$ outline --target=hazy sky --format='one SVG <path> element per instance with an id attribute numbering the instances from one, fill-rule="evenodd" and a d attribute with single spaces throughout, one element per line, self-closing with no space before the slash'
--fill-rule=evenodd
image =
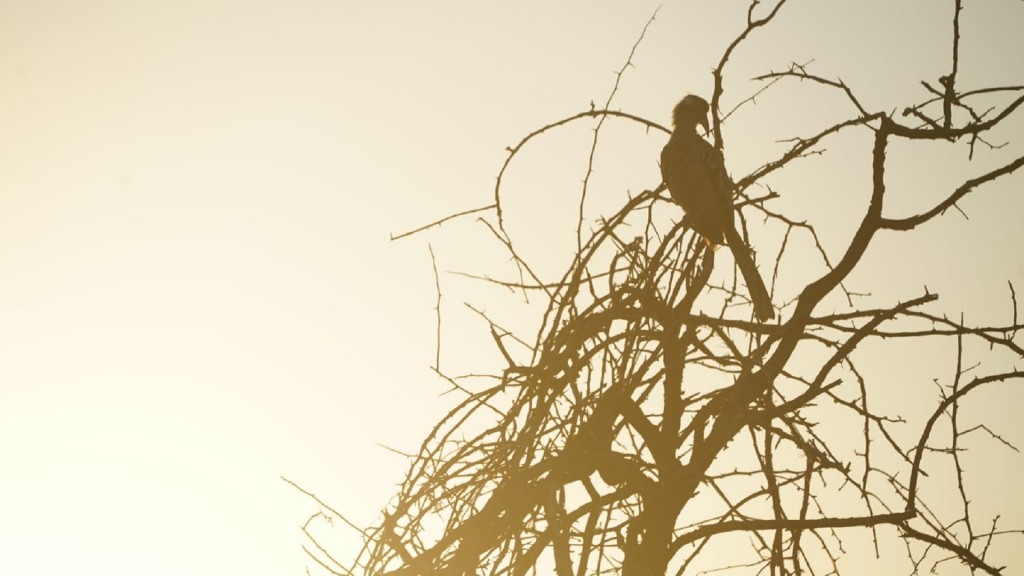
<path id="1" fill-rule="evenodd" d="M 457 211 L 488 204 L 505 149 L 537 126 L 605 102 L 617 70 L 658 2 L 494 1 L 400 2 L 217 0 L 0 0 L 0 574 L 302 574 L 305 563 L 296 526 L 317 509 L 278 479 L 287 475 L 362 522 L 371 522 L 400 480 L 406 461 L 376 443 L 410 451 L 452 399 L 429 371 L 434 355 L 434 287 L 426 241 L 432 241 L 442 269 L 466 270 L 495 254 L 472 221 L 392 244 L 389 236 Z M 778 22 L 737 55 L 727 99 L 733 105 L 752 92 L 751 75 L 814 59 L 815 71 L 845 79 L 873 110 L 908 103 L 948 68 L 949 1 L 854 2 L 791 0 Z M 963 204 L 971 220 L 952 214 L 919 235 L 894 236 L 887 250 L 869 252 L 860 288 L 892 287 L 892 300 L 919 296 L 924 285 L 943 294 L 943 310 L 985 323 L 1004 322 L 1009 311 L 1007 279 L 1024 289 L 1019 173 Z M 684 92 L 709 93 L 711 68 L 742 21 L 746 2 L 665 1 L 612 106 L 668 124 L 671 107 Z M 539 257 L 564 243 L 571 228 L 547 206 L 573 206 L 583 173 L 592 125 L 580 124 L 531 147 L 510 179 L 509 210 L 525 251 Z M 773 91 L 735 117 L 747 137 L 730 134 L 730 168 L 751 169 L 780 148 L 775 141 L 851 115 L 840 99 L 800 86 Z M 1018 0 L 967 0 L 961 80 L 967 86 L 1019 84 L 1024 80 L 1024 4 Z M 656 185 L 660 135 L 612 123 L 598 155 L 597 188 L 609 199 Z M 841 218 L 863 204 L 863 169 L 820 161 L 817 182 L 779 202 L 802 217 L 836 219 L 823 241 L 838 251 L 855 221 Z M 1008 157 L 995 154 L 968 166 L 960 147 L 926 156 L 907 154 L 908 172 L 893 175 L 893 209 L 909 211 L 945 194 L 948 185 Z M 480 334 L 450 332 L 443 359 L 457 362 L 460 338 L 474 352 Z M 1019 390 L 989 405 L 997 422 L 1022 408 Z M 948 374 L 948 364 L 933 374 L 901 374 L 935 397 L 930 378 Z M 1019 113 L 998 136 L 1021 141 L 1024 129 Z M 446 275 L 454 294 L 471 293 L 473 285 Z M 935 266 L 919 266 L 921 253 L 942 253 Z M 1018 492 L 1006 515 L 1024 519 Z M 1024 441 L 1019 425 L 1003 432 Z M 555 272 L 559 257 L 538 264 Z"/>

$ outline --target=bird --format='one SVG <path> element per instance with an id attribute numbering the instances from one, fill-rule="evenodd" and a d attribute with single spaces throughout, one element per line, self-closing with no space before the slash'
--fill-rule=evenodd
<path id="1" fill-rule="evenodd" d="M 683 223 L 701 235 L 709 245 L 727 245 L 732 253 L 749 292 L 756 317 L 763 322 L 774 318 L 775 313 L 768 292 L 752 258 L 750 249 L 742 239 L 735 226 L 732 194 L 735 186 L 726 170 L 722 153 L 698 134 L 696 128 L 699 123 L 707 133 L 709 105 L 703 98 L 692 94 L 684 97 L 675 107 L 672 114 L 673 128 L 669 141 L 662 150 L 660 159 L 662 176 L 672 198 L 684 211 Z"/>

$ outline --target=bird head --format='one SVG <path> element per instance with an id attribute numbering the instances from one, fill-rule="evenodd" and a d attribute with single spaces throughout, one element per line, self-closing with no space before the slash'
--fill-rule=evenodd
<path id="1" fill-rule="evenodd" d="M 705 132 L 709 131 L 708 117 L 709 105 L 703 98 L 692 94 L 684 97 L 675 107 L 672 114 L 674 128 L 691 128 L 695 129 L 698 123 L 705 128 Z"/>

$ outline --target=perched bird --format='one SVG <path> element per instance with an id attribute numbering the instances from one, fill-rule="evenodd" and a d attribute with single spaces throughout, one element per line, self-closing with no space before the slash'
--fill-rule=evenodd
<path id="1" fill-rule="evenodd" d="M 696 95 L 687 95 L 673 109 L 673 132 L 668 143 L 661 152 L 661 168 L 663 179 L 673 199 L 685 212 L 684 223 L 697 232 L 710 244 L 728 245 L 746 283 L 758 320 L 765 321 L 775 317 L 770 297 L 752 258 L 750 251 L 735 229 L 732 195 L 734 185 L 726 170 L 721 152 L 704 140 L 695 130 L 698 123 L 708 130 L 708 103 Z"/>

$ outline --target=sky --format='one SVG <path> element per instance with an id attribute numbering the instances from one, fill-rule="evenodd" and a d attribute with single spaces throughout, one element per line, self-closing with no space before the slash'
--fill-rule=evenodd
<path id="1" fill-rule="evenodd" d="M 389 237 L 455 212 L 489 204 L 506 149 L 538 126 L 604 103 L 636 37 L 657 8 L 658 12 L 611 106 L 669 125 L 669 110 L 684 92 L 709 93 L 711 68 L 743 21 L 746 2 L 474 1 L 400 2 L 221 0 L 0 0 L 0 574 L 303 574 L 307 564 L 298 527 L 318 508 L 279 478 L 293 480 L 364 525 L 372 522 L 400 482 L 409 453 L 454 399 L 430 370 L 435 354 L 435 289 L 428 242 L 442 271 L 446 317 L 441 366 L 457 371 L 496 366 L 484 330 L 460 301 L 494 294 L 448 271 L 509 270 L 473 219 L 392 243 Z M 949 1 L 790 2 L 774 28 L 758 32 L 734 60 L 724 102 L 734 105 L 758 88 L 747 78 L 800 61 L 848 82 L 869 109 L 888 109 L 921 97 L 920 79 L 932 82 L 949 69 Z M 962 203 L 969 220 L 953 213 L 913 234 L 896 234 L 866 255 L 858 286 L 899 300 L 919 296 L 924 286 L 942 295 L 942 310 L 985 324 L 1005 321 L 1010 309 L 1007 281 L 1024 288 L 1021 177 L 1018 173 Z M 578 124 L 528 146 L 507 178 L 510 232 L 545 274 L 557 273 L 571 244 L 571 213 L 585 168 L 593 124 Z M 779 141 L 853 114 L 840 98 L 801 84 L 769 91 L 736 114 L 727 144 L 733 173 L 751 169 L 783 148 Z M 967 86 L 1020 84 L 1024 78 L 1024 4 L 1017 0 L 966 1 L 961 80 Z M 801 180 L 778 179 L 780 210 L 824 224 L 823 243 L 835 253 L 849 235 L 863 202 L 863 167 L 840 160 L 811 159 Z M 1019 147 L 992 151 L 968 165 L 962 146 L 919 150 L 894 144 L 889 154 L 907 163 L 890 181 L 894 213 L 908 213 L 948 193 L 948 184 L 1019 155 Z M 610 121 L 598 147 L 595 207 L 657 184 L 661 135 Z M 1024 439 L 1016 421 L 1024 395 L 1005 388 L 978 409 L 1009 438 Z M 917 382 L 901 401 L 935 393 L 931 378 L 949 375 L 949 361 L 926 370 L 893 368 L 893 381 Z M 1021 455 L 1004 450 L 992 482 L 992 491 L 1009 495 L 1019 483 Z M 1024 125 L 1019 113 L 994 139 L 1021 141 Z M 779 289 L 794 294 L 810 266 L 792 270 Z M 1024 520 L 1019 492 L 1008 496 L 1006 516 Z"/>

